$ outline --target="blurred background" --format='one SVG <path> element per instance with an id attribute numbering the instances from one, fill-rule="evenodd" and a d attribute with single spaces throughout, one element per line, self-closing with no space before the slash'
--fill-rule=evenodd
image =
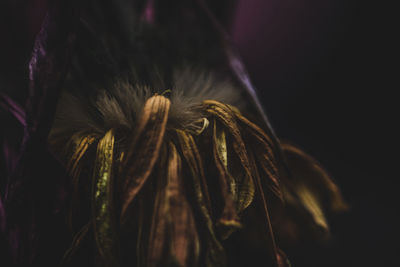
<path id="1" fill-rule="evenodd" d="M 398 249 L 399 199 L 397 160 L 394 130 L 395 118 L 394 105 L 389 93 L 398 89 L 398 82 L 394 83 L 395 64 L 391 41 L 398 31 L 391 22 L 395 18 L 388 12 L 389 7 L 368 1 L 316 0 L 287 1 L 277 0 L 240 0 L 233 28 L 233 36 L 275 130 L 281 138 L 291 140 L 320 161 L 335 178 L 351 208 L 348 213 L 331 218 L 332 240 L 325 245 L 313 244 L 302 244 L 288 252 L 293 266 L 400 266 L 396 257 Z"/>
<path id="2" fill-rule="evenodd" d="M 339 0 L 307 0 L 295 1 L 273 0 L 239 0 L 231 31 L 233 39 L 243 59 L 276 132 L 281 138 L 290 140 L 318 159 L 335 178 L 351 208 L 349 212 L 331 218 L 332 238 L 327 244 L 303 243 L 287 251 L 293 267 L 312 266 L 399 266 L 397 257 L 398 217 L 398 190 L 396 180 L 400 178 L 396 168 L 398 156 L 394 156 L 396 138 L 392 130 L 395 123 L 394 100 L 385 90 L 396 90 L 392 76 L 396 69 L 392 64 L 391 40 L 397 35 L 390 21 L 395 18 L 374 3 Z M 8 79 L 26 81 L 26 66 L 32 44 L 46 10 L 47 0 L 16 0 L 0 2 L 0 69 L 4 85 Z M 13 95 L 12 88 L 7 89 L 9 94 Z"/>

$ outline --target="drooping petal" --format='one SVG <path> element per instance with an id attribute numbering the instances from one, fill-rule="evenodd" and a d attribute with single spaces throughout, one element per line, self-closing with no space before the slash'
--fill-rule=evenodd
<path id="1" fill-rule="evenodd" d="M 270 253 L 276 265 L 280 267 L 283 266 L 280 262 L 279 257 L 279 249 L 276 243 L 274 231 L 272 227 L 271 220 L 271 218 L 269 206 L 267 202 L 267 199 L 264 193 L 264 189 L 261 182 L 260 176 L 258 172 L 253 154 L 251 152 L 250 157 L 250 161 L 252 166 L 255 171 L 254 174 L 254 178 L 257 190 L 261 201 L 261 205 L 263 209 L 265 218 L 265 226 L 267 230 L 267 234 L 268 234 L 267 238 L 270 243 L 270 248 L 272 251 Z"/>
<path id="2" fill-rule="evenodd" d="M 228 170 L 228 158 L 226 138 L 224 130 L 217 127 L 217 123 L 214 119 L 213 136 L 213 152 L 215 164 L 217 168 L 218 172 L 219 182 L 224 203 L 223 210 L 218 222 L 223 228 L 222 238 L 225 239 L 229 236 L 231 232 L 241 227 L 235 205 L 234 200 L 237 196 L 236 182 Z"/>
<path id="3" fill-rule="evenodd" d="M 114 135 L 112 130 L 109 130 L 103 138 L 99 142 L 97 149 L 96 160 L 94 165 L 93 180 L 93 198 L 92 202 L 93 218 L 94 233 L 98 250 L 106 265 L 114 266 L 116 259 L 116 247 L 114 225 L 114 220 L 115 216 L 113 206 L 113 165 L 114 143 Z"/>
<path id="4" fill-rule="evenodd" d="M 326 238 L 329 234 L 329 226 L 326 217 L 326 212 L 336 212 L 345 211 L 348 207 L 338 187 L 327 173 L 316 160 L 291 144 L 283 143 L 282 147 L 290 169 L 293 174 L 287 180 L 285 187 L 287 188 L 285 196 L 287 204 L 296 212 L 290 215 L 292 220 L 298 221 L 306 219 L 309 222 L 307 226 L 298 227 L 298 231 L 304 232 L 309 235 L 308 231 L 311 231 L 311 235 L 316 235 L 317 238 Z M 299 216 L 304 217 L 306 218 L 299 218 Z M 300 233 L 296 233 L 298 236 Z"/>
<path id="5" fill-rule="evenodd" d="M 71 139 L 75 146 L 73 149 L 72 155 L 68 161 L 67 165 L 67 169 L 69 173 L 72 180 L 71 182 L 72 186 L 71 207 L 72 207 L 69 212 L 69 216 L 68 221 L 70 228 L 73 229 L 73 220 L 75 209 L 75 207 L 79 205 L 79 194 L 82 190 L 80 187 L 80 179 L 81 173 L 83 166 L 82 159 L 87 152 L 89 148 L 97 139 L 92 135 L 88 135 L 76 134 Z"/>
<path id="6" fill-rule="evenodd" d="M 169 155 L 168 170 L 167 201 L 169 204 L 169 212 L 168 217 L 170 221 L 171 253 L 172 255 L 179 264 L 179 266 L 186 267 L 196 266 L 197 264 L 200 252 L 200 245 L 194 217 L 192 210 L 184 194 L 183 180 L 181 166 L 181 159 L 174 144 L 170 143 L 170 150 Z"/>
<path id="7" fill-rule="evenodd" d="M 167 215 L 169 207 L 166 197 L 165 178 L 161 174 L 155 182 L 156 186 L 153 213 L 151 220 L 147 260 L 147 265 L 151 267 L 159 266 L 160 263 L 166 262 L 169 256 L 168 253 L 168 220 Z M 163 164 L 160 164 L 159 167 L 164 168 Z"/>
<path id="8" fill-rule="evenodd" d="M 80 170 L 78 167 L 78 165 L 91 144 L 95 141 L 95 137 L 91 135 L 84 135 L 78 134 L 72 138 L 74 143 L 76 144 L 76 146 L 67 164 L 67 168 L 73 180 L 74 185 L 77 181 L 79 174 Z"/>
<path id="9" fill-rule="evenodd" d="M 192 136 L 184 131 L 178 129 L 176 131 L 178 138 L 180 147 L 187 165 L 189 167 L 193 185 L 198 210 L 199 209 L 202 220 L 206 230 L 207 235 L 205 238 L 207 243 L 206 246 L 207 251 L 206 252 L 205 262 L 206 266 L 225 266 L 225 253 L 223 248 L 215 233 L 214 224 L 212 218 L 207 186 L 205 182 L 203 164 L 195 142 Z"/>
<path id="10" fill-rule="evenodd" d="M 90 229 L 91 224 L 89 223 L 88 223 L 82 227 L 74 237 L 72 241 L 72 243 L 69 249 L 65 252 L 61 261 L 60 266 L 68 266 L 69 261 L 73 258 L 74 254 L 78 251 L 87 235 Z"/>
<path id="11" fill-rule="evenodd" d="M 206 111 L 206 112 L 215 117 L 226 127 L 227 131 L 231 136 L 233 141 L 232 142 L 233 149 L 235 152 L 240 162 L 241 167 L 244 171 L 243 177 L 237 176 L 235 178 L 241 178 L 242 181 L 237 181 L 238 191 L 238 212 L 242 211 L 249 206 L 253 199 L 254 195 L 254 184 L 252 178 L 252 170 L 251 170 L 247 153 L 245 144 L 242 137 L 236 121 L 234 112 L 228 106 L 217 101 L 211 100 L 202 101 Z"/>
<path id="12" fill-rule="evenodd" d="M 155 95 L 147 100 L 144 106 L 138 125 L 135 137 L 122 164 L 125 168 L 124 172 L 127 179 L 124 184 L 123 193 L 123 200 L 121 218 L 123 218 L 128 207 L 142 187 L 151 173 L 158 157 L 166 128 L 167 119 L 170 106 L 170 101 L 163 96 Z"/>
<path id="13" fill-rule="evenodd" d="M 249 148 L 256 153 L 257 157 L 256 158 L 259 163 L 261 168 L 266 174 L 266 179 L 262 180 L 267 183 L 269 189 L 278 199 L 282 200 L 282 195 L 280 187 L 279 178 L 279 173 L 276 159 L 273 148 L 273 143 L 271 139 L 263 130 L 253 123 L 251 122 L 239 113 L 235 112 L 238 120 L 242 127 L 246 132 L 249 139 L 249 142 L 252 146 Z"/>

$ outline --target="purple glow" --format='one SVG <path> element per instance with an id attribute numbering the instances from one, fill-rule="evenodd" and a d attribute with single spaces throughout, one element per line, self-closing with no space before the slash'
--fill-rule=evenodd
<path id="1" fill-rule="evenodd" d="M 144 11 L 142 15 L 142 20 L 143 20 L 149 23 L 154 23 L 154 4 L 153 0 L 148 0 L 145 7 Z"/>

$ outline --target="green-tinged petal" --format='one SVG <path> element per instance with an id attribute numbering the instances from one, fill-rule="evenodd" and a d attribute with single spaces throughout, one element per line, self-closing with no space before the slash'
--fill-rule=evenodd
<path id="1" fill-rule="evenodd" d="M 106 265 L 115 266 L 116 262 L 115 256 L 116 251 L 115 236 L 113 221 L 115 215 L 113 212 L 113 168 L 114 140 L 114 135 L 112 129 L 106 133 L 106 134 L 99 142 L 98 144 L 93 176 L 93 202 L 92 206 L 93 212 L 93 216 L 94 232 L 97 245 L 100 254 L 105 262 Z"/>
<path id="2" fill-rule="evenodd" d="M 223 239 L 225 239 L 235 230 L 241 227 L 241 226 L 234 202 L 234 200 L 237 196 L 237 191 L 236 182 L 228 170 L 228 158 L 226 138 L 225 131 L 219 127 L 217 127 L 218 122 L 214 119 L 213 136 L 213 151 L 214 159 L 218 172 L 219 179 L 222 197 L 223 197 L 224 205 L 223 210 L 218 222 L 221 234 Z"/>

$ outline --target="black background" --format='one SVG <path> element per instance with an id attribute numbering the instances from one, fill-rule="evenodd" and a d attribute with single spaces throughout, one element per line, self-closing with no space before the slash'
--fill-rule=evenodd
<path id="1" fill-rule="evenodd" d="M 396 139 L 393 129 L 397 122 L 395 110 L 396 96 L 389 93 L 398 90 L 394 79 L 399 65 L 394 59 L 395 51 L 393 42 L 398 34 L 394 23 L 396 10 L 382 2 L 331 0 L 240 0 L 232 31 L 234 39 L 252 78 L 271 121 L 279 136 L 292 141 L 319 160 L 334 176 L 351 208 L 349 212 L 331 218 L 332 240 L 326 244 L 301 244 L 288 252 L 293 266 L 397 266 L 398 240 L 398 189 L 396 181 L 399 177 L 397 170 Z M 21 66 L 26 66 L 26 60 L 35 32 L 43 16 L 43 1 L 21 1 L 5 1 L 0 6 L 2 39 L 0 43 L 1 57 L 1 72 L 11 76 L 21 74 Z"/>
<path id="2" fill-rule="evenodd" d="M 283 1 L 241 0 L 237 12 L 237 19 L 233 26 L 233 36 L 271 121 L 279 136 L 292 141 L 319 160 L 335 178 L 351 208 L 349 212 L 331 218 L 332 238 L 327 244 L 301 244 L 288 252 L 293 266 L 400 266 L 397 259 L 398 247 L 398 188 L 395 183 L 399 176 L 396 167 L 398 158 L 395 147 L 396 138 L 393 132 L 397 119 L 394 109 L 396 98 L 389 93 L 396 91 L 394 74 L 397 68 L 394 59 L 393 41 L 397 31 L 389 8 L 382 3 L 324 0 Z"/>

